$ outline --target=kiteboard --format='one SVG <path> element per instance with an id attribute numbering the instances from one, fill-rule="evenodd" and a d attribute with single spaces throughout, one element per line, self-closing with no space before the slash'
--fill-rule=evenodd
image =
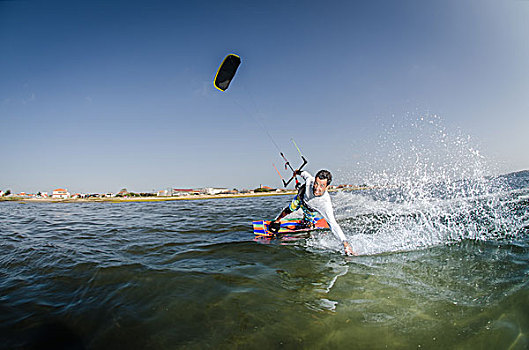
<path id="1" fill-rule="evenodd" d="M 314 227 L 309 228 L 304 224 L 303 220 L 297 219 L 286 219 L 280 221 L 280 230 L 276 235 L 280 236 L 287 234 L 289 235 L 301 233 L 305 233 L 311 231 L 325 229 L 329 229 L 329 226 L 325 219 L 321 218 L 316 221 Z M 261 221 L 253 221 L 253 228 L 255 236 L 267 237 L 271 237 L 275 236 L 268 228 L 270 221 L 259 220 Z"/>

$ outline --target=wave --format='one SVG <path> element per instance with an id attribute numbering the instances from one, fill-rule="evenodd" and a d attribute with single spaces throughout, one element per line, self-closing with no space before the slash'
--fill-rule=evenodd
<path id="1" fill-rule="evenodd" d="M 387 150 L 384 156 L 374 154 L 369 165 L 369 171 L 363 181 L 371 190 L 341 192 L 333 196 L 333 203 L 338 220 L 358 254 L 376 254 L 388 252 L 417 250 L 438 245 L 451 244 L 465 240 L 488 241 L 513 240 L 527 234 L 528 220 L 527 214 L 529 186 L 529 171 L 497 176 L 489 176 L 494 168 L 472 143 L 470 137 L 457 133 L 453 137 L 437 116 L 422 116 L 406 129 L 409 137 L 399 141 L 393 136 L 402 134 L 395 125 L 387 134 L 379 148 Z M 312 248 L 340 250 L 340 245 L 323 235 L 317 235 L 306 244 Z M 393 139 L 388 147 L 387 139 Z"/>

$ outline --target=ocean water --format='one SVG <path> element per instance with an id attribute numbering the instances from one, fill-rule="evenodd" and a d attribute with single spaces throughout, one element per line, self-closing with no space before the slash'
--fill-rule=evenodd
<path id="1" fill-rule="evenodd" d="M 30 203 L 0 202 L 0 349 L 116 349 L 292 348 L 367 349 L 453 348 L 464 349 L 529 349 L 529 172 L 491 178 L 472 176 L 453 180 L 436 176 L 424 181 L 415 173 L 416 182 L 403 181 L 371 190 L 340 192 L 332 195 L 336 216 L 359 256 L 347 258 L 331 233 L 319 232 L 298 241 L 254 241 L 251 220 L 274 217 L 290 200 L 289 196 L 143 203 Z"/>

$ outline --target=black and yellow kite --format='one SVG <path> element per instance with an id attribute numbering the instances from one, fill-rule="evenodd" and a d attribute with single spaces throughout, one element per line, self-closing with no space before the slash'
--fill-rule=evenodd
<path id="1" fill-rule="evenodd" d="M 241 62 L 240 57 L 234 54 L 228 54 L 225 58 L 219 68 L 215 77 L 214 84 L 217 89 L 224 91 L 228 88 Z"/>

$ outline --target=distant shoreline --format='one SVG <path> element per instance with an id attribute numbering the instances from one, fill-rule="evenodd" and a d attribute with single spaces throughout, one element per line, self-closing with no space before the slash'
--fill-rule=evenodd
<path id="1" fill-rule="evenodd" d="M 291 191 L 279 192 L 268 192 L 228 194 L 223 194 L 209 195 L 203 194 L 183 196 L 163 197 L 109 197 L 103 198 L 99 197 L 85 198 L 70 198 L 66 199 L 50 198 L 33 198 L 11 197 L 0 197 L 0 202 L 11 202 L 34 203 L 99 203 L 103 202 L 116 203 L 143 202 L 158 202 L 169 201 L 192 200 L 224 199 L 235 198 L 243 198 L 262 197 L 273 196 L 294 195 L 298 192 L 292 189 Z M 330 190 L 328 192 L 347 191 L 369 189 L 368 187 L 355 187 L 357 188 Z"/>
<path id="2" fill-rule="evenodd" d="M 123 197 L 93 198 L 88 198 L 84 199 L 80 198 L 70 198 L 66 199 L 50 198 L 42 198 L 0 197 L 0 202 L 15 202 L 38 203 L 88 203 L 105 202 L 116 203 L 139 202 L 155 202 L 168 201 L 191 200 L 223 199 L 230 198 L 239 198 L 262 197 L 269 196 L 292 195 L 296 194 L 296 191 L 288 191 L 286 192 L 265 192 L 257 193 L 235 194 L 226 194 L 208 195 L 202 194 L 185 196 L 163 197 Z"/>

